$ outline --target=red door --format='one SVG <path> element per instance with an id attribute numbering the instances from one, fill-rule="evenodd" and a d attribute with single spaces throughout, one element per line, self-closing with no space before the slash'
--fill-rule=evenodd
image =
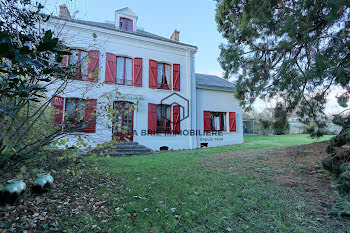
<path id="1" fill-rule="evenodd" d="M 116 111 L 115 123 L 115 127 L 113 129 L 113 138 L 118 139 L 122 142 L 125 141 L 133 141 L 133 112 L 132 107 L 133 107 L 132 103 L 123 101 L 117 101 L 119 102 L 114 102 L 114 108 Z"/>

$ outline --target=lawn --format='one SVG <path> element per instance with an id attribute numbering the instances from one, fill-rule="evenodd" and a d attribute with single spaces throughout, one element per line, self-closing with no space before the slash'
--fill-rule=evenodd
<path id="1" fill-rule="evenodd" d="M 327 208 L 319 208 L 319 200 L 313 200 L 306 187 L 298 186 L 283 186 L 281 181 L 276 178 L 276 174 L 282 175 L 291 169 L 301 170 L 310 166 L 304 161 L 292 168 L 287 164 L 277 167 L 266 161 L 266 155 L 281 148 L 315 142 L 306 135 L 288 135 L 284 136 L 245 136 L 245 144 L 189 151 L 156 153 L 146 156 L 119 158 L 104 158 L 98 160 L 98 173 L 107 174 L 109 178 L 113 178 L 116 185 L 108 185 L 99 191 L 100 195 L 108 195 L 110 210 L 116 213 L 106 218 L 103 223 L 95 218 L 89 213 L 82 213 L 78 216 L 82 222 L 87 221 L 87 231 L 92 224 L 97 226 L 103 231 L 121 232 L 125 231 L 156 232 L 255 232 L 343 232 L 345 228 L 340 222 L 327 216 Z M 325 194 L 327 202 L 331 203 L 331 192 Z M 325 140 L 330 137 L 326 137 L 318 140 Z M 326 207 L 331 206 L 325 202 Z M 325 188 L 324 192 L 330 191 Z M 321 169 L 319 164 L 317 170 Z"/>
<path id="2" fill-rule="evenodd" d="M 284 136 L 246 136 L 244 144 L 203 149 L 167 152 L 158 152 L 151 155 L 113 158 L 100 158 L 92 157 L 85 159 L 88 165 L 81 176 L 72 176 L 71 171 L 61 170 L 54 173 L 56 185 L 51 192 L 38 198 L 27 193 L 17 205 L 0 211 L 0 229 L 43 229 L 41 231 L 63 229 L 69 232 L 240 232 L 343 232 L 348 231 L 348 223 L 327 215 L 332 206 L 334 198 L 334 188 L 328 175 L 322 168 L 321 163 L 327 142 L 316 142 L 326 140 L 331 137 L 324 137 L 316 141 L 305 135 L 286 135 Z"/>

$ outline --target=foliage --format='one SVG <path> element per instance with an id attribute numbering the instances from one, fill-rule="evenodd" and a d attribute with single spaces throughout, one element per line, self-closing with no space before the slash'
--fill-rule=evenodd
<path id="1" fill-rule="evenodd" d="M 61 51 L 62 45 L 57 38 L 53 37 L 53 32 L 49 30 L 44 30 L 40 31 L 35 27 L 39 21 L 47 21 L 48 17 L 40 13 L 43 7 L 40 3 L 32 3 L 31 1 L 9 0 L 1 0 L 0 23 L 0 117 L 0 151 L 2 163 L 5 159 L 16 158 L 19 154 L 35 150 L 40 145 L 44 145 L 50 142 L 59 132 L 55 130 L 50 130 L 47 126 L 47 113 L 50 111 L 48 107 L 50 102 L 50 98 L 46 98 L 46 93 L 49 85 L 55 81 L 54 76 L 64 76 L 66 70 L 59 68 L 59 63 L 67 52 Z M 56 93 L 62 91 L 64 87 L 64 83 L 56 89 Z"/>
<path id="2" fill-rule="evenodd" d="M 217 8 L 216 19 L 219 30 L 227 41 L 227 44 L 221 45 L 221 53 L 219 61 L 225 72 L 225 77 L 234 76 L 238 79 L 236 85 L 237 89 L 236 96 L 244 106 L 250 108 L 256 98 L 268 99 L 277 97 L 285 102 L 284 106 L 286 111 L 291 113 L 293 109 L 299 108 L 298 114 L 300 118 L 309 123 L 310 127 L 308 131 L 310 135 L 318 137 L 324 134 L 323 129 L 326 125 L 326 116 L 324 112 L 327 96 L 333 86 L 343 90 L 339 97 L 339 104 L 344 107 L 349 100 L 350 84 L 350 39 L 349 35 L 350 31 L 350 2 L 345 0 L 324 1 L 304 0 L 291 1 L 287 0 L 264 0 L 260 1 L 256 0 L 251 1 L 237 0 L 217 0 Z M 344 124 L 343 136 L 337 136 L 340 141 L 344 140 L 349 133 L 350 124 Z M 346 123 L 349 116 L 348 114 L 339 121 Z M 331 147 L 341 145 L 334 142 Z"/>
<path id="3" fill-rule="evenodd" d="M 259 120 L 258 118 L 258 123 L 260 127 L 260 131 L 261 131 L 263 135 L 268 135 L 271 131 L 272 121 L 268 119 L 266 119 L 260 118 Z"/>
<path id="4" fill-rule="evenodd" d="M 283 106 L 284 105 L 278 104 L 275 109 L 274 112 L 274 121 L 272 125 L 272 126 L 274 130 L 275 134 L 280 135 L 287 134 L 289 131 L 290 126 L 288 122 L 287 114 L 283 107 Z"/>

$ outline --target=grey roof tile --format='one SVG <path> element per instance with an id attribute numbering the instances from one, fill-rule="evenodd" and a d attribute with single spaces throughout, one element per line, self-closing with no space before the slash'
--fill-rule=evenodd
<path id="1" fill-rule="evenodd" d="M 133 32 L 130 32 L 122 30 L 115 28 L 114 24 L 110 23 L 106 23 L 83 20 L 73 19 L 68 19 L 55 16 L 50 16 L 53 18 L 67 21 L 72 22 L 74 22 L 90 26 L 94 26 L 102 28 L 116 31 L 136 35 L 153 39 L 155 39 L 172 43 L 187 46 L 192 47 L 197 49 L 197 47 L 193 45 L 187 44 L 169 39 L 164 37 L 153 34 L 143 30 L 139 29 Z"/>
<path id="2" fill-rule="evenodd" d="M 235 91 L 235 85 L 231 82 L 228 81 L 224 79 L 214 75 L 200 74 L 196 73 L 195 75 L 196 79 L 196 87 L 201 88 L 217 90 L 230 91 Z"/>

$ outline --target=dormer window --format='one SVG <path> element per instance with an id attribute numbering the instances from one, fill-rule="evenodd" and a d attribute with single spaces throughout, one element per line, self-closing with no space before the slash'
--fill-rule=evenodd
<path id="1" fill-rule="evenodd" d="M 131 32 L 133 31 L 133 20 L 131 20 L 127 18 L 120 18 L 120 29 L 123 30 Z"/>

